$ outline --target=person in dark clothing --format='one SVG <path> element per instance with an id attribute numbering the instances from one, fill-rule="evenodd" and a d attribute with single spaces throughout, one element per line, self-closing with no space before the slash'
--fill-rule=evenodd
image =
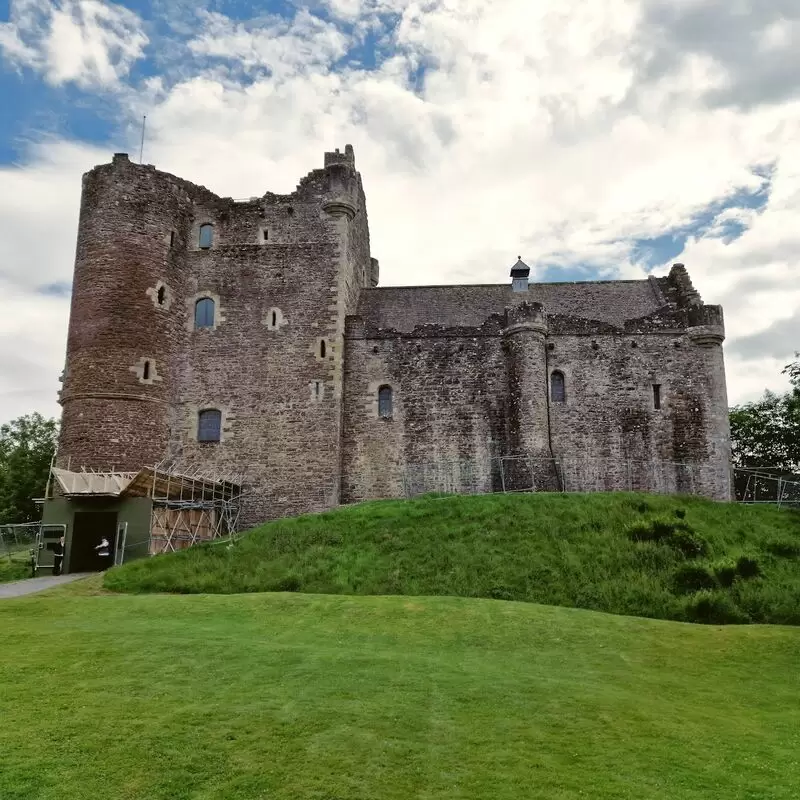
<path id="1" fill-rule="evenodd" d="M 63 561 L 65 553 L 65 538 L 62 536 L 57 544 L 53 547 L 54 560 L 53 571 L 53 575 L 57 576 L 61 574 L 62 570 Z"/>
<path id="2" fill-rule="evenodd" d="M 111 556 L 110 544 L 107 538 L 103 536 L 100 544 L 95 547 L 96 552 L 103 560 L 103 570 L 111 566 L 110 556 Z"/>

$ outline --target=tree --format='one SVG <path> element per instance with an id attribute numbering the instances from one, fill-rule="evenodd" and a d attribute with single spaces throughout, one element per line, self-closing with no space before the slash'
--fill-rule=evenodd
<path id="1" fill-rule="evenodd" d="M 0 427 L 0 524 L 36 521 L 40 517 L 33 498 L 43 496 L 47 482 L 52 458 L 55 449 L 58 426 L 55 419 L 45 419 L 41 414 L 36 413 L 20 417 Z"/>
<path id="2" fill-rule="evenodd" d="M 730 413 L 732 453 L 734 465 L 741 468 L 770 468 L 777 473 L 800 474 L 800 353 L 795 353 L 798 360 L 787 365 L 781 373 L 789 375 L 792 388 L 782 395 L 767 391 L 760 400 L 731 408 Z"/>

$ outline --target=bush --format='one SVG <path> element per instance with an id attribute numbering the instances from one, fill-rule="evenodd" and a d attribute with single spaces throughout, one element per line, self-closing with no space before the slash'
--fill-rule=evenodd
<path id="1" fill-rule="evenodd" d="M 269 590 L 276 592 L 295 592 L 300 590 L 301 586 L 301 582 L 298 576 L 290 574 L 280 578 L 273 583 Z"/>
<path id="2" fill-rule="evenodd" d="M 736 563 L 736 569 L 739 576 L 745 579 L 756 577 L 761 574 L 761 569 L 758 561 L 755 557 L 741 556 Z"/>
<path id="3" fill-rule="evenodd" d="M 738 574 L 736 561 L 728 560 L 717 562 L 713 567 L 713 571 L 716 579 L 722 587 L 728 588 L 732 586 Z"/>
<path id="4" fill-rule="evenodd" d="M 492 599 L 511 601 L 515 599 L 514 593 L 508 586 L 498 585 L 500 586 L 495 586 L 489 589 L 486 596 Z"/>
<path id="5" fill-rule="evenodd" d="M 657 542 L 667 544 L 689 558 L 700 556 L 707 552 L 707 543 L 694 530 L 689 524 L 682 520 L 675 520 L 667 518 L 654 518 L 648 521 L 637 522 L 628 527 L 627 534 L 630 539 L 639 542 Z"/>
<path id="6" fill-rule="evenodd" d="M 677 508 L 679 509 L 675 509 L 674 513 L 676 517 L 680 519 L 684 519 L 686 515 L 686 511 L 682 508 Z"/>
<path id="7" fill-rule="evenodd" d="M 745 624 L 750 621 L 747 615 L 737 607 L 731 598 L 724 592 L 705 589 L 697 592 L 688 598 L 684 609 L 687 621 L 704 624 Z"/>
<path id="8" fill-rule="evenodd" d="M 683 564 L 675 573 L 673 577 L 673 581 L 676 591 L 683 593 L 694 593 L 704 589 L 712 589 L 716 588 L 716 579 L 707 566 L 699 564 Z"/>
<path id="9" fill-rule="evenodd" d="M 695 558 L 706 554 L 708 550 L 708 546 L 705 540 L 687 526 L 686 529 L 679 529 L 675 531 L 668 541 L 671 546 L 682 553 L 686 558 Z"/>
<path id="10" fill-rule="evenodd" d="M 767 543 L 765 549 L 772 554 L 784 558 L 795 558 L 800 557 L 800 541 L 794 541 L 787 539 L 781 540 L 774 540 Z"/>

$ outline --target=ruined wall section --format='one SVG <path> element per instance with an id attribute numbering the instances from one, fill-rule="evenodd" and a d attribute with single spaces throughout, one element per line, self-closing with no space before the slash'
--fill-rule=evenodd
<path id="1" fill-rule="evenodd" d="M 156 171 L 153 167 L 132 164 L 125 154 L 116 154 L 112 163 L 100 166 L 84 175 L 65 369 L 60 400 L 63 406 L 58 465 L 103 470 L 134 470 L 162 459 L 166 451 L 169 432 L 170 401 L 175 388 L 171 366 L 175 359 L 178 323 L 171 311 L 186 279 L 185 243 L 191 223 L 193 199 L 189 189 L 202 197 L 208 191 Z"/>

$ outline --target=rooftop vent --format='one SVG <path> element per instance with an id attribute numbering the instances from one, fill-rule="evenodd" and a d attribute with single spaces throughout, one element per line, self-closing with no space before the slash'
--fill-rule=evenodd
<path id="1" fill-rule="evenodd" d="M 511 270 L 512 284 L 512 292 L 528 292 L 528 281 L 530 272 L 530 268 L 522 261 L 520 256 L 518 260 Z"/>

